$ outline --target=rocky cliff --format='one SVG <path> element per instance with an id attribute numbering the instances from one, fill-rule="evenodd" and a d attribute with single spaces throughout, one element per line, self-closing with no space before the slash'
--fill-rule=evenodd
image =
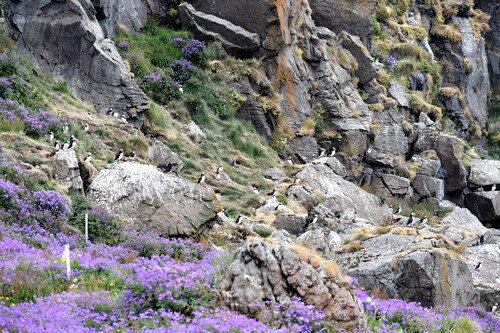
<path id="1" fill-rule="evenodd" d="M 500 162 L 496 161 L 491 139 L 496 128 L 488 115 L 488 96 L 497 84 L 495 33 L 498 6 L 480 1 L 384 1 L 296 0 L 188 1 L 178 6 L 152 1 L 70 1 L 6 2 L 5 10 L 8 26 L 17 44 L 43 71 L 53 73 L 54 79 L 67 81 L 74 95 L 91 102 L 101 114 L 111 109 L 144 132 L 133 131 L 127 123 L 104 115 L 92 119 L 78 115 L 73 129 L 80 141 L 98 157 L 98 170 L 92 169 L 71 150 L 54 152 L 55 180 L 69 191 L 85 191 L 93 205 L 127 217 L 141 228 L 152 229 L 164 236 L 204 237 L 222 247 L 242 246 L 218 286 L 218 298 L 231 308 L 265 322 L 271 315 L 267 301 L 286 302 L 296 295 L 349 328 L 364 328 L 366 323 L 360 303 L 340 271 L 356 277 L 367 290 L 431 306 L 480 304 L 489 308 L 500 299 L 500 290 L 494 275 L 480 270 L 482 262 L 497 270 L 496 255 L 499 251 L 499 233 L 482 225 L 497 226 L 500 220 L 500 200 L 495 186 L 500 185 Z M 201 42 L 162 31 L 150 22 L 147 38 L 165 46 L 166 57 L 127 50 L 148 19 L 157 15 L 165 22 L 172 15 L 197 38 L 220 46 L 209 60 L 194 57 L 185 47 L 204 48 Z M 309 247 L 342 266 L 328 271 L 318 258 L 297 246 L 296 241 Z M 156 102 L 144 122 L 148 101 L 137 84 L 154 86 L 149 92 Z M 127 68 L 111 38 L 116 35 L 128 44 L 119 51 L 134 66 Z M 194 75 L 180 80 L 174 69 L 179 60 Z M 238 120 L 249 122 L 268 142 L 259 141 L 256 134 Z M 112 153 L 124 146 L 130 161 L 118 153 L 114 165 Z M 69 134 L 56 128 L 55 133 L 66 140 Z M 183 58 L 172 63 L 171 54 Z M 184 178 L 199 179 L 195 185 Z"/>
<path id="2" fill-rule="evenodd" d="M 48 1 L 28 2 L 6 1 L 4 5 L 5 16 L 8 27 L 19 48 L 32 59 L 37 66 L 44 71 L 51 74 L 57 81 L 66 81 L 74 94 L 94 105 L 99 112 L 106 113 L 111 108 L 137 127 L 142 127 L 144 111 L 148 109 L 148 100 L 132 79 L 115 47 L 114 43 L 104 33 L 96 18 L 96 11 L 90 1 L 66 1 L 60 2 Z"/>

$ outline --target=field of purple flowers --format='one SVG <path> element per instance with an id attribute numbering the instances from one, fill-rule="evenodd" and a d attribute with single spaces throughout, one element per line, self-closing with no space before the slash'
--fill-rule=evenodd
<path id="1" fill-rule="evenodd" d="M 217 301 L 216 284 L 232 260 L 232 254 L 216 250 L 207 243 L 199 243 L 186 239 L 166 239 L 152 232 L 138 231 L 122 223 L 122 219 L 107 212 L 93 207 L 82 199 L 75 196 L 72 201 L 57 191 L 45 188 L 28 177 L 17 163 L 9 160 L 2 154 L 0 145 L 0 332 L 235 332 L 338 332 L 334 322 L 298 299 L 282 304 L 274 304 L 276 317 L 270 325 L 231 311 Z M 500 322 L 490 313 L 478 307 L 426 309 L 415 303 L 393 300 L 380 299 L 359 289 L 358 294 L 365 308 L 369 326 L 367 332 L 434 332 L 445 333 L 500 332 Z M 52 131 L 59 136 L 64 122 L 54 114 L 46 110 L 22 75 L 29 73 L 15 52 L 7 50 L 0 54 L 0 131 L 12 131 L 22 133 L 36 139 L 45 137 Z M 142 87 L 161 102 L 164 96 L 179 95 L 179 88 L 195 71 L 205 44 L 192 38 L 167 38 L 167 43 L 172 46 L 171 59 L 153 58 L 152 65 L 164 67 L 162 71 L 142 73 Z M 213 107 L 219 105 L 219 115 L 227 114 L 213 93 L 199 89 L 200 96 L 211 96 Z M 85 213 L 89 218 L 89 243 L 82 236 Z M 123 52 L 131 49 L 131 43 L 123 41 L 117 45 Z M 66 243 L 70 246 L 69 259 L 62 254 Z M 71 269 L 69 277 L 66 270 L 68 259 Z M 164 85 L 166 79 L 171 81 L 171 85 Z M 190 89 L 202 87 L 201 82 Z"/>
<path id="2" fill-rule="evenodd" d="M 321 314 L 297 300 L 284 304 L 276 304 L 276 313 L 284 314 L 268 325 L 229 310 L 217 302 L 215 286 L 232 258 L 230 253 L 216 251 L 209 246 L 189 240 L 165 239 L 154 233 L 123 229 L 110 213 L 97 210 L 84 210 L 71 204 L 67 198 L 55 191 L 47 190 L 35 190 L 16 180 L 22 179 L 22 170 L 13 163 L 1 158 L 0 179 L 0 279 L 0 331 L 5 332 L 267 332 L 336 332 L 335 325 Z M 363 302 L 368 318 L 371 332 L 476 332 L 479 326 L 483 332 L 500 332 L 500 322 L 484 309 L 474 307 L 425 309 L 417 304 L 396 300 L 380 300 L 358 289 L 358 295 Z M 121 235 L 112 234 L 114 246 L 107 245 L 108 239 L 102 235 L 87 243 L 80 232 L 76 232 L 78 216 L 84 212 L 91 213 L 94 219 L 91 228 L 105 228 L 108 223 L 118 230 Z M 71 276 L 66 275 L 66 257 L 62 257 L 65 243 L 70 245 Z"/>

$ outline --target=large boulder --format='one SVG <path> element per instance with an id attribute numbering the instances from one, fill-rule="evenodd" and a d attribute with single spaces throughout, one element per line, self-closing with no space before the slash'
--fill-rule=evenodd
<path id="1" fill-rule="evenodd" d="M 464 241 L 470 245 L 474 245 L 478 243 L 481 235 L 485 235 L 488 229 L 482 225 L 480 221 L 466 208 L 455 207 L 452 212 L 445 217 L 440 223 L 447 228 L 443 233 L 457 244 Z"/>
<path id="2" fill-rule="evenodd" d="M 445 185 L 445 192 L 450 192 L 463 189 L 466 185 L 466 170 L 462 162 L 463 154 L 464 154 L 463 143 L 460 139 L 450 135 L 441 135 L 436 139 L 435 147 L 437 154 L 440 160 L 444 175 Z"/>
<path id="3" fill-rule="evenodd" d="M 145 25 L 148 19 L 154 14 L 156 19 L 160 18 L 164 19 L 168 18 L 168 10 L 169 4 L 160 0 L 91 0 L 96 12 L 96 17 L 100 24 L 105 34 L 108 38 L 112 38 L 116 32 L 117 25 L 125 26 L 131 32 L 140 32 Z"/>
<path id="4" fill-rule="evenodd" d="M 347 270 L 349 274 L 356 277 L 360 283 L 370 290 L 376 289 L 385 291 L 389 297 L 400 298 L 410 301 L 418 301 L 427 307 L 440 305 L 451 306 L 462 306 L 472 304 L 475 300 L 475 292 L 472 286 L 472 275 L 464 259 L 457 254 L 447 249 L 435 246 L 440 244 L 443 235 L 434 234 L 429 231 L 419 237 L 413 229 L 394 228 L 393 230 L 387 230 L 387 234 L 369 236 L 358 244 L 356 248 L 335 254 L 337 261 Z"/>
<path id="5" fill-rule="evenodd" d="M 342 276 L 329 273 L 320 265 L 313 266 L 300 258 L 298 254 L 290 249 L 288 245 L 282 244 L 272 245 L 264 241 L 256 239 L 245 244 L 237 250 L 234 261 L 225 272 L 217 287 L 220 299 L 232 309 L 266 322 L 272 320 L 271 310 L 268 304 L 288 302 L 295 296 L 300 296 L 306 304 L 314 305 L 316 309 L 323 311 L 325 315 L 330 317 L 346 329 L 354 330 L 366 328 L 366 321 L 358 299 L 349 283 Z"/>
<path id="6" fill-rule="evenodd" d="M 181 20 L 183 27 L 194 31 L 199 38 L 215 40 L 220 42 L 227 50 L 237 54 L 250 54 L 260 48 L 260 37 L 257 33 L 251 32 L 226 20 L 216 16 L 195 10 L 193 6 L 186 2 L 179 6 Z"/>
<path id="7" fill-rule="evenodd" d="M 470 173 L 469 178 L 469 182 L 476 186 L 486 186 L 496 184 L 500 184 L 500 161 L 494 160 L 487 160 L 473 159 L 471 165 Z"/>
<path id="8" fill-rule="evenodd" d="M 494 244 L 488 244 L 470 247 L 467 250 L 467 263 L 473 274 L 474 280 L 474 287 L 478 292 L 481 306 L 490 310 L 495 303 L 500 304 L 500 278 L 499 280 L 500 265 L 498 261 L 500 254 L 500 249 L 498 243 Z M 477 270 L 475 268 L 479 263 L 482 263 L 482 268 Z"/>
<path id="9" fill-rule="evenodd" d="M 59 151 L 53 156 L 54 172 L 53 176 L 56 181 L 62 185 L 71 193 L 82 193 L 83 189 L 83 182 L 80 173 L 78 160 L 75 152 L 72 148 L 71 150 L 63 150 Z"/>
<path id="10" fill-rule="evenodd" d="M 465 205 L 480 221 L 485 222 L 498 224 L 500 221 L 500 192 L 494 191 L 478 191 L 465 194 Z"/>
<path id="11" fill-rule="evenodd" d="M 191 183 L 176 175 L 162 173 L 155 166 L 140 164 L 135 162 L 114 163 L 110 167 L 99 172 L 89 189 L 88 198 L 96 205 L 107 209 L 117 214 L 127 216 L 140 225 L 154 230 L 165 236 L 191 236 L 198 235 L 208 230 L 214 224 L 216 215 L 215 192 L 206 186 Z"/>
<path id="12" fill-rule="evenodd" d="M 375 63 L 368 50 L 359 37 L 351 35 L 344 30 L 339 36 L 342 47 L 347 50 L 353 55 L 356 60 L 358 64 L 358 68 L 355 75 L 359 78 L 361 84 L 365 84 L 372 80 L 376 76 L 377 72 L 377 68 L 375 67 Z"/>
<path id="13" fill-rule="evenodd" d="M 42 0 L 29 2 L 11 1 L 5 1 L 4 8 L 7 25 L 19 49 L 31 59 L 35 65 L 53 76 L 56 81 L 66 81 L 74 95 L 92 104 L 101 112 L 105 112 L 112 108 L 126 117 L 130 123 L 137 127 L 142 127 L 144 111 L 149 108 L 147 98 L 132 79 L 112 41 L 105 36 L 96 19 L 96 13 L 90 0 L 79 1 L 75 0 L 61 1 Z"/>
<path id="14" fill-rule="evenodd" d="M 363 190 L 357 186 L 345 180 L 334 172 L 327 166 L 323 164 L 315 164 L 306 166 L 303 170 L 296 174 L 296 178 L 301 179 L 302 188 L 306 191 L 312 194 L 321 196 L 325 202 L 328 202 L 327 207 L 334 213 L 338 212 L 342 213 L 348 210 L 352 210 L 355 217 L 371 221 L 375 224 L 382 224 L 391 218 L 391 211 L 387 206 L 382 205 L 379 198 Z"/>
<path id="15" fill-rule="evenodd" d="M 338 34 L 344 31 L 360 37 L 364 44 L 368 47 L 371 41 L 372 25 L 372 16 L 376 9 L 378 2 L 374 0 L 360 1 L 326 0 L 309 0 L 312 11 L 312 17 L 317 25 L 326 27 Z"/>
<path id="16" fill-rule="evenodd" d="M 171 151 L 165 144 L 160 141 L 156 140 L 149 148 L 147 153 L 147 157 L 158 166 L 166 166 L 170 164 L 172 167 L 172 171 L 177 172 L 177 173 L 181 171 L 184 165 L 184 163 L 175 152 Z"/>
<path id="17" fill-rule="evenodd" d="M 475 295 L 475 290 L 471 288 L 472 282 L 472 275 L 467 265 L 462 258 L 451 252 L 440 249 L 434 249 L 430 250 L 419 250 L 411 251 L 397 258 L 397 266 L 395 274 L 396 278 L 395 282 L 397 287 L 399 296 L 405 300 L 419 302 L 426 307 L 443 305 L 444 306 L 460 306 L 471 305 Z"/>

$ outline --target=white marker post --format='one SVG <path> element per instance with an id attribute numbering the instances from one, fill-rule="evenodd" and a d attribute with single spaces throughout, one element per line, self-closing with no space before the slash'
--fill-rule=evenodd
<path id="1" fill-rule="evenodd" d="M 85 213 L 85 237 L 87 244 L 88 242 L 88 213 Z"/>
<path id="2" fill-rule="evenodd" d="M 70 278 L 71 271 L 70 262 L 70 253 L 69 244 L 66 244 L 65 247 L 65 252 L 66 266 L 66 270 L 68 281 Z"/>

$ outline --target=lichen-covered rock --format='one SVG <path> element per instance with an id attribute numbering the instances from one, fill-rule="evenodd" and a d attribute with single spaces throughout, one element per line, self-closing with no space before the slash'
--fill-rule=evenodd
<path id="1" fill-rule="evenodd" d="M 92 4 L 89 0 L 75 1 L 77 0 L 59 1 L 42 0 L 29 2 L 7 1 L 4 6 L 7 25 L 19 49 L 29 57 L 35 65 L 53 76 L 56 81 L 65 80 L 75 95 L 92 104 L 103 114 L 111 108 L 124 115 L 130 123 L 137 127 L 142 127 L 144 113 L 149 107 L 147 98 L 131 78 L 113 42 L 105 36 L 96 18 L 96 13 Z M 138 111 L 130 118 L 128 111 L 133 108 Z"/>
<path id="2" fill-rule="evenodd" d="M 298 237 L 297 241 L 312 249 L 319 251 L 329 256 L 333 253 L 335 249 L 340 247 L 343 243 L 343 239 L 334 231 L 326 227 L 314 227 L 309 229 Z"/>
<path id="3" fill-rule="evenodd" d="M 193 141 L 198 143 L 206 139 L 206 135 L 197 124 L 193 121 L 191 121 L 186 127 L 187 130 L 189 134 Z"/>
<path id="4" fill-rule="evenodd" d="M 293 235 L 297 236 L 301 234 L 306 230 L 307 226 L 307 214 L 298 215 L 298 214 L 289 215 L 285 214 L 277 214 L 276 218 L 272 224 L 272 226 L 279 230 L 285 230 L 289 233 Z"/>
<path id="5" fill-rule="evenodd" d="M 366 320 L 360 302 L 351 286 L 341 277 L 328 274 L 321 266 L 315 267 L 299 258 L 299 256 L 284 244 L 273 245 L 257 239 L 245 244 L 237 250 L 234 261 L 229 267 L 218 284 L 217 288 L 220 299 L 232 309 L 264 321 L 269 321 L 272 317 L 267 306 L 268 302 L 272 303 L 289 301 L 293 296 L 300 296 L 305 303 L 313 305 L 337 322 L 344 328 L 353 330 L 357 328 L 366 328 Z"/>
<path id="6" fill-rule="evenodd" d="M 364 45 L 359 37 L 351 35 L 344 30 L 339 36 L 340 42 L 343 48 L 349 51 L 353 55 L 356 60 L 358 64 L 358 68 L 355 75 L 359 78 L 361 84 L 364 84 L 370 81 L 376 76 L 377 72 L 374 61 L 365 45 Z"/>
<path id="7" fill-rule="evenodd" d="M 169 5 L 160 0 L 91 0 L 96 12 L 96 17 L 100 24 L 106 36 L 112 38 L 115 34 L 118 25 L 124 26 L 131 32 L 140 32 L 153 13 L 156 18 L 168 19 L 168 13 Z"/>
<path id="8" fill-rule="evenodd" d="M 500 161 L 494 160 L 487 160 L 473 159 L 471 165 L 470 173 L 469 178 L 469 182 L 477 186 L 486 186 L 496 184 L 500 184 Z"/>
<path id="9" fill-rule="evenodd" d="M 465 194 L 465 205 L 480 221 L 498 224 L 500 220 L 500 191 L 478 191 Z"/>
<path id="10" fill-rule="evenodd" d="M 266 170 L 263 172 L 264 177 L 270 179 L 274 181 L 279 181 L 284 179 L 285 177 L 286 179 L 286 175 L 283 170 L 277 167 L 273 167 Z"/>
<path id="11" fill-rule="evenodd" d="M 195 31 L 195 34 L 204 39 L 210 39 L 221 42 L 224 47 L 228 50 L 238 54 L 249 54 L 260 48 L 261 41 L 260 37 L 257 33 L 251 32 L 226 20 L 216 16 L 198 11 L 191 5 L 186 2 L 179 6 L 180 15 L 183 27 Z"/>
<path id="12" fill-rule="evenodd" d="M 149 148 L 147 154 L 148 159 L 155 163 L 159 166 L 165 166 L 169 164 L 173 166 L 171 170 L 177 173 L 181 171 L 185 163 L 180 159 L 176 153 L 171 151 L 167 146 L 160 141 L 156 140 Z"/>
<path id="13" fill-rule="evenodd" d="M 473 287 L 472 275 L 464 259 L 457 254 L 443 248 L 435 247 L 442 235 L 434 235 L 430 233 L 420 236 L 408 229 L 408 235 L 402 234 L 403 230 L 381 235 L 370 237 L 360 243 L 357 250 L 335 254 L 336 260 L 353 276 L 370 291 L 377 288 L 386 292 L 389 297 L 402 298 L 409 301 L 418 301 L 427 307 L 440 305 L 451 306 L 465 306 L 475 302 L 475 292 Z"/>
<path id="14" fill-rule="evenodd" d="M 422 175 L 417 175 L 411 184 L 416 194 L 421 198 L 431 197 L 435 197 L 439 200 L 443 199 L 444 195 L 444 180 L 433 177 Z"/>
<path id="15" fill-rule="evenodd" d="M 391 218 L 391 212 L 389 208 L 381 203 L 379 198 L 371 194 L 366 192 L 357 186 L 345 180 L 332 171 L 329 167 L 323 164 L 315 164 L 307 166 L 295 176 L 301 180 L 302 188 L 310 194 L 322 196 L 323 200 L 328 201 L 328 207 L 333 213 L 338 212 L 341 214 L 347 210 L 353 210 L 355 217 L 369 220 L 376 224 L 380 224 Z"/>
<path id="16" fill-rule="evenodd" d="M 471 287 L 472 283 L 472 274 L 464 260 L 454 253 L 438 249 L 431 250 L 416 250 L 405 254 L 397 258 L 397 268 L 395 274 L 395 280 L 399 296 L 405 300 L 419 302 L 426 307 L 443 305 L 446 306 L 460 306 L 471 305 L 475 292 Z"/>
<path id="17" fill-rule="evenodd" d="M 466 184 L 466 171 L 462 161 L 464 152 L 462 140 L 450 135 L 440 135 L 437 139 L 435 145 L 435 149 L 440 160 L 444 172 L 445 188 L 445 192 L 449 192 L 459 190 L 465 188 Z"/>
<path id="18" fill-rule="evenodd" d="M 83 182 L 80 173 L 78 160 L 75 152 L 72 148 L 71 150 L 63 150 L 59 151 L 53 156 L 54 172 L 53 176 L 56 181 L 64 186 L 71 193 L 81 193 L 83 190 Z"/>
<path id="19" fill-rule="evenodd" d="M 312 17 L 317 25 L 326 27 L 338 34 L 345 31 L 353 35 L 359 36 L 363 42 L 368 47 L 371 43 L 372 21 L 372 16 L 376 9 L 377 4 L 376 0 L 358 1 L 328 0 L 310 0 L 309 2 L 312 9 Z"/>
<path id="20" fill-rule="evenodd" d="M 301 162 L 305 163 L 310 162 L 317 158 L 319 154 L 319 147 L 315 138 L 308 136 L 301 136 L 294 138 L 290 145 L 293 150 L 295 151 Z"/>
<path id="21" fill-rule="evenodd" d="M 165 236 L 194 236 L 209 230 L 215 221 L 216 207 L 214 200 L 215 195 L 212 189 L 205 186 L 191 183 L 173 174 L 165 174 L 161 172 L 154 166 L 141 164 L 134 162 L 127 162 L 123 163 L 113 163 L 110 167 L 99 172 L 89 189 L 88 198 L 97 206 L 105 208 L 117 214 L 127 216 L 139 224 L 152 229 Z"/>

